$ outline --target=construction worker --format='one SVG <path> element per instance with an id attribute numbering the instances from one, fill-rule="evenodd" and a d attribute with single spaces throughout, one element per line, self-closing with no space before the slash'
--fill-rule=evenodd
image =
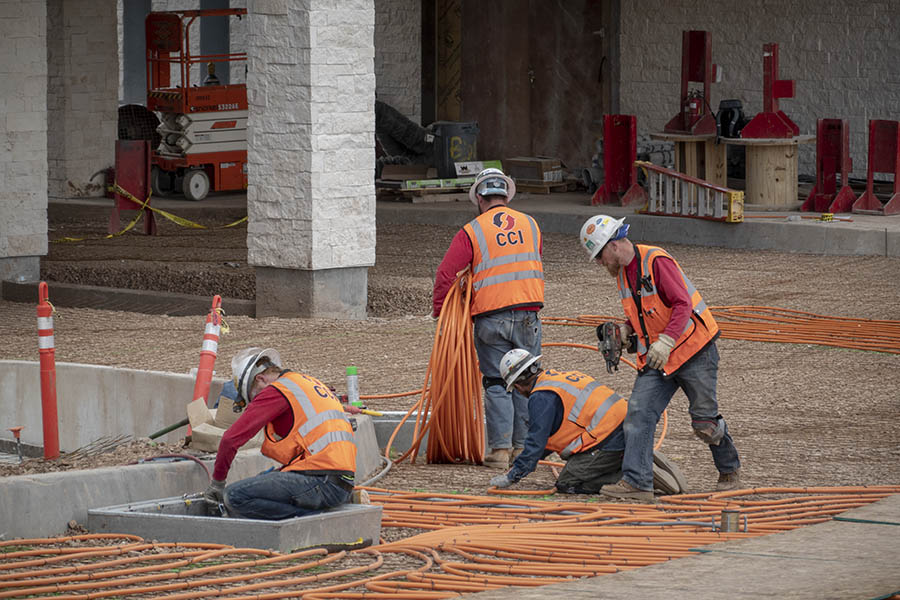
<path id="1" fill-rule="evenodd" d="M 350 500 L 355 482 L 356 450 L 352 429 L 339 400 L 327 386 L 317 379 L 282 368 L 280 354 L 272 349 L 250 348 L 237 353 L 232 361 L 232 375 L 239 396 L 234 408 L 243 412 L 225 433 L 219 445 L 211 482 L 203 497 L 214 506 L 223 504 L 230 516 L 274 520 L 304 515 L 344 504 Z M 261 453 L 281 464 L 279 468 L 225 486 L 226 477 L 237 450 L 264 427 L 266 431 Z"/>
<path id="2" fill-rule="evenodd" d="M 491 479 L 490 484 L 499 488 L 509 487 L 535 470 L 539 460 L 554 451 L 567 462 L 554 485 L 561 493 L 596 494 L 604 484 L 617 482 L 622 476 L 621 468 L 625 443 L 622 424 L 626 414 L 627 402 L 610 388 L 600 385 L 591 377 L 577 371 L 542 370 L 539 361 L 541 355 L 536 356 L 524 349 L 516 348 L 506 353 L 499 364 L 499 370 L 509 390 L 513 388 L 528 398 L 529 428 L 523 452 L 515 459 L 510 470 Z"/>
<path id="3" fill-rule="evenodd" d="M 458 273 L 471 266 L 472 286 L 471 312 L 474 324 L 474 342 L 483 379 L 488 450 L 484 458 L 484 465 L 493 468 L 508 469 L 511 460 L 523 449 L 527 431 L 527 399 L 516 391 L 509 392 L 497 369 L 503 354 L 519 346 L 537 355 L 541 346 L 541 325 L 538 312 L 543 305 L 544 287 L 541 253 L 543 237 L 533 217 L 507 207 L 515 195 L 515 183 L 499 169 L 489 168 L 480 172 L 468 193 L 479 214 L 457 233 L 437 270 L 433 291 L 433 317 L 439 317 L 446 296 Z"/>
<path id="4" fill-rule="evenodd" d="M 716 395 L 716 386 L 719 357 L 715 341 L 719 333 L 717 323 L 699 293 L 672 256 L 660 247 L 633 244 L 627 237 L 629 224 L 605 215 L 596 215 L 587 220 L 581 229 L 580 240 L 591 259 L 603 266 L 616 280 L 626 319 L 618 331 L 623 344 L 636 351 L 638 372 L 630 398 L 624 424 L 625 444 L 622 479 L 618 483 L 602 486 L 601 493 L 610 497 L 643 500 L 651 500 L 653 487 L 653 437 L 658 420 L 677 390 L 682 389 L 688 399 L 694 434 L 709 445 L 718 473 L 717 490 L 730 490 L 740 486 L 740 459 L 724 419 L 719 413 Z"/>

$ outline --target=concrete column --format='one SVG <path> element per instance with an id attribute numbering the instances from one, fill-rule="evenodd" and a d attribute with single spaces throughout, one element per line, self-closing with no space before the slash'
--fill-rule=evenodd
<path id="1" fill-rule="evenodd" d="M 204 55 L 211 54 L 229 54 L 229 24 L 232 17 L 226 16 L 213 16 L 200 19 L 200 53 Z M 216 75 L 222 84 L 228 84 L 230 80 L 230 63 L 226 62 L 215 63 Z M 212 9 L 229 9 L 229 0 L 200 0 L 200 8 L 205 10 Z"/>
<path id="2" fill-rule="evenodd" d="M 257 316 L 308 316 L 361 319 L 366 317 L 367 268 L 375 263 L 374 141 L 374 0 L 340 3 L 324 0 L 257 0 L 249 2 L 248 37 L 248 91 L 249 111 L 248 134 L 248 261 L 256 267 Z"/>
<path id="3" fill-rule="evenodd" d="M 45 0 L 0 0 L 0 82 L 0 164 L 0 280 L 35 281 L 39 278 L 40 256 L 47 254 L 47 30 L 46 26 L 47 10 Z"/>
<path id="4" fill-rule="evenodd" d="M 122 19 L 122 68 L 123 84 L 122 103 L 127 104 L 135 104 L 146 105 L 146 49 L 145 20 L 147 15 L 151 10 L 151 0 L 120 0 L 123 12 Z"/>
<path id="5" fill-rule="evenodd" d="M 118 84 L 117 22 L 117 0 L 47 0 L 48 79 L 47 98 L 48 126 L 49 196 L 54 197 L 102 196 L 104 192 L 102 176 L 91 181 L 92 174 L 114 164 L 114 149 L 117 136 Z"/>

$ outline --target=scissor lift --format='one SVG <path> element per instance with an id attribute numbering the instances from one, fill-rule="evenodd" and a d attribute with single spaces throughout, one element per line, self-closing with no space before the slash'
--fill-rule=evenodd
<path id="1" fill-rule="evenodd" d="M 186 199 L 197 201 L 205 198 L 208 192 L 247 189 L 247 146 L 246 127 L 248 107 L 245 84 L 220 84 L 214 73 L 215 63 L 246 61 L 246 53 L 191 55 L 191 27 L 203 17 L 218 16 L 243 16 L 247 9 L 231 9 L 192 10 L 149 13 L 146 20 L 148 108 L 158 114 L 161 123 L 158 129 L 162 139 L 158 147 L 152 150 L 150 180 L 153 194 L 163 196 L 182 191 Z M 209 74 L 203 80 L 191 83 L 191 68 L 197 64 L 205 65 Z M 172 70 L 177 70 L 180 76 L 174 86 L 172 80 Z"/>

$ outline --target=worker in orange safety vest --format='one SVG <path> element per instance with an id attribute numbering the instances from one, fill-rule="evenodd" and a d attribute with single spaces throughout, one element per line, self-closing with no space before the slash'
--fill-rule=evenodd
<path id="1" fill-rule="evenodd" d="M 212 506 L 223 506 L 229 516 L 274 520 L 306 515 L 349 502 L 355 484 L 356 452 L 353 430 L 339 400 L 328 386 L 313 377 L 283 369 L 280 354 L 273 349 L 249 348 L 238 353 L 232 360 L 233 381 L 239 397 L 234 407 L 242 413 L 225 433 L 220 443 L 210 484 L 203 496 Z M 280 467 L 225 486 L 225 481 L 236 451 L 265 427 L 262 454 L 280 463 Z"/>
<path id="2" fill-rule="evenodd" d="M 580 240 L 588 255 L 616 279 L 620 298 L 627 321 L 618 330 L 624 346 L 637 353 L 638 372 L 628 404 L 628 412 L 624 423 L 625 443 L 622 480 L 601 488 L 601 493 L 610 497 L 630 499 L 645 499 L 653 488 L 653 436 L 658 421 L 676 391 L 680 388 L 688 398 L 693 432 L 709 446 L 719 476 L 715 488 L 720 491 L 735 489 L 740 486 L 740 459 L 724 419 L 719 413 L 716 391 L 719 356 L 715 342 L 719 334 L 719 328 L 704 300 L 674 258 L 662 248 L 633 243 L 627 238 L 629 224 L 606 215 L 596 215 L 587 220 L 581 228 Z"/>

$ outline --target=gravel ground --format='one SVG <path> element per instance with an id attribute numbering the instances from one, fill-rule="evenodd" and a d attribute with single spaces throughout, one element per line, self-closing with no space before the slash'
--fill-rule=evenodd
<path id="1" fill-rule="evenodd" d="M 743 461 L 743 482 L 750 486 L 814 486 L 900 483 L 900 450 L 896 420 L 900 410 L 899 355 L 806 345 L 720 340 L 719 401 Z M 220 374 L 227 375 L 229 357 L 248 344 L 278 347 L 288 367 L 314 375 L 342 390 L 345 366 L 358 365 L 363 395 L 421 390 L 435 326 L 429 317 L 432 276 L 456 229 L 447 227 L 379 224 L 376 265 L 369 270 L 369 319 L 360 321 L 226 317 L 231 330 L 219 343 Z M 738 305 L 776 306 L 835 316 L 900 320 L 900 259 L 879 257 L 835 257 L 667 245 L 711 306 Z M 130 233 L 116 239 L 52 244 L 41 273 L 50 284 L 51 302 L 54 281 L 223 296 L 227 298 L 253 298 L 253 273 L 246 263 L 246 226 L 208 231 L 177 229 L 163 221 L 156 239 Z M 55 321 L 56 360 L 185 373 L 196 366 L 205 318 L 159 316 L 60 307 Z M 543 316 L 621 315 L 613 279 L 586 258 L 573 236 L 550 234 L 545 237 L 546 305 Z M 493 471 L 466 465 L 424 465 L 421 458 L 416 465 L 396 465 L 376 486 L 391 488 L 482 493 Z M 711 490 L 716 474 L 707 449 L 691 434 L 686 399 L 679 393 L 670 405 L 668 433 L 661 449 L 681 467 L 695 491 Z M 37 360 L 33 305 L 0 301 L 0 358 Z M 584 371 L 626 395 L 634 379 L 629 367 L 607 376 L 597 354 L 579 348 L 546 348 L 543 365 Z M 51 212 L 51 238 L 104 234 L 105 221 L 88 211 Z M 591 328 L 546 324 L 543 340 L 596 344 Z M 519 485 L 524 489 L 545 489 L 553 483 L 553 474 L 545 467 Z M 415 402 L 415 396 L 389 400 L 370 400 L 370 409 L 405 410 Z M 221 214 L 218 223 L 227 223 L 233 215 Z"/>

